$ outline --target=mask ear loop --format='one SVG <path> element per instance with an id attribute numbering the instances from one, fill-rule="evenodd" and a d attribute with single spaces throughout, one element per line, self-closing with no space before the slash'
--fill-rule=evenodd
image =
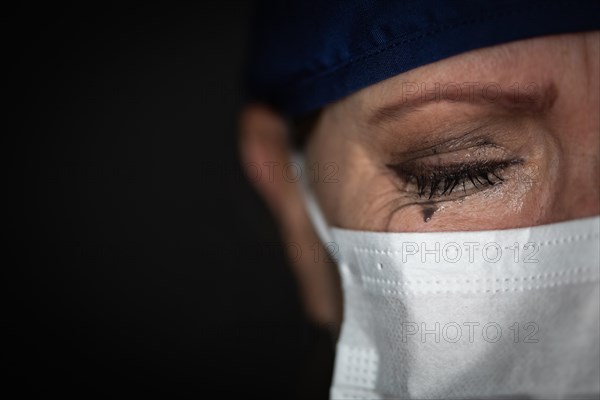
<path id="1" fill-rule="evenodd" d="M 309 217 L 319 237 L 324 244 L 332 242 L 332 239 L 329 227 L 318 203 L 310 186 L 309 177 L 310 175 L 307 167 L 305 163 L 304 155 L 300 153 L 294 153 L 292 157 L 293 162 L 298 166 L 301 172 L 301 178 L 300 180 L 302 196 L 304 197 L 305 203 Z"/>
<path id="2" fill-rule="evenodd" d="M 323 214 L 316 198 L 310 184 L 309 178 L 310 174 L 305 162 L 304 154 L 296 152 L 292 156 L 292 161 L 301 170 L 300 187 L 308 215 L 316 231 L 318 236 L 331 258 L 337 266 L 342 283 L 342 287 L 352 284 L 353 280 L 349 267 L 339 253 L 339 248 L 337 244 L 333 239 L 330 228 Z M 331 329 L 332 335 L 337 340 L 339 333 L 337 329 Z"/>
<path id="3" fill-rule="evenodd" d="M 295 153 L 292 157 L 293 162 L 295 162 L 302 172 L 301 179 L 300 178 L 302 196 L 304 197 L 305 203 L 309 217 L 316 231 L 319 238 L 323 244 L 326 250 L 338 266 L 343 282 L 351 282 L 352 278 L 348 267 L 339 253 L 339 247 L 333 238 L 330 228 L 323 214 L 316 198 L 310 186 L 308 170 L 305 163 L 303 154 L 299 153 Z"/>

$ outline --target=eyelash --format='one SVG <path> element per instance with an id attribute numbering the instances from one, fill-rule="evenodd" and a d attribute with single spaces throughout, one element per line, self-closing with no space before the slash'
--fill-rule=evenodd
<path id="1" fill-rule="evenodd" d="M 501 175 L 502 171 L 512 165 L 520 162 L 522 160 L 511 160 L 513 161 L 491 162 L 476 162 L 435 167 L 430 169 L 420 167 L 408 169 L 397 166 L 391 167 L 408 182 L 416 182 L 418 197 L 426 196 L 430 199 L 437 197 L 449 196 L 454 191 L 456 187 L 464 186 L 465 183 L 471 183 L 475 189 L 482 190 L 486 187 L 497 185 L 503 183 L 504 179 Z"/>

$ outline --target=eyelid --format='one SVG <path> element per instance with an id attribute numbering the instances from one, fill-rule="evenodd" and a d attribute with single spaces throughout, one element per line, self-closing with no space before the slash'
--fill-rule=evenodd
<path id="1" fill-rule="evenodd" d="M 492 162 L 496 160 L 504 160 L 516 158 L 518 156 L 509 150 L 490 141 L 481 139 L 479 142 L 453 149 L 443 148 L 433 148 L 408 155 L 401 159 L 392 157 L 392 164 L 397 165 L 429 165 L 434 166 L 455 165 L 462 165 L 478 159 L 482 162 L 487 161 Z"/>
<path id="2" fill-rule="evenodd" d="M 450 145 L 446 143 L 442 145 L 437 144 L 417 151 L 398 153 L 394 154 L 394 158 L 398 160 L 402 163 L 406 163 L 433 155 L 441 155 L 458 151 L 467 151 L 476 149 L 495 148 L 501 148 L 497 144 L 486 138 L 467 138 L 471 134 L 466 134 L 465 136 L 458 139 L 474 139 L 472 140 L 461 140 L 461 142 L 456 141 Z"/>
<path id="3" fill-rule="evenodd" d="M 463 122 L 456 122 L 450 121 L 446 124 L 437 124 L 431 129 L 421 128 L 417 129 L 412 133 L 413 139 L 399 144 L 390 144 L 384 151 L 389 152 L 390 160 L 396 163 L 406 162 L 435 155 L 451 154 L 455 152 L 485 151 L 490 153 L 489 158 L 510 158 L 516 156 L 511 150 L 515 148 L 514 144 L 517 139 L 530 129 L 523 120 L 510 120 L 484 117 L 476 121 L 470 120 Z M 399 132 L 395 134 L 400 137 L 406 135 Z M 397 150 L 389 151 L 390 147 Z"/>

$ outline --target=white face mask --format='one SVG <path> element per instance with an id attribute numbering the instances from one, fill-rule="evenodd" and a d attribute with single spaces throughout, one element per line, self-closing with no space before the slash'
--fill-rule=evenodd
<path id="1" fill-rule="evenodd" d="M 322 240 L 328 243 L 340 270 L 344 294 L 344 319 L 338 344 L 331 395 L 331 399 L 430 398 L 484 398 L 488 397 L 547 398 L 597 397 L 600 392 L 600 254 L 599 243 L 600 217 L 596 217 L 528 228 L 492 231 L 423 233 L 380 233 L 352 231 L 327 227 L 311 191 L 305 190 L 309 213 Z"/>

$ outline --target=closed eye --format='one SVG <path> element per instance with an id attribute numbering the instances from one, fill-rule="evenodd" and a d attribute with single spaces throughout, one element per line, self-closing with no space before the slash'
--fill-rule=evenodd
<path id="1" fill-rule="evenodd" d="M 394 165 L 386 165 L 406 183 L 408 188 L 420 198 L 435 199 L 450 195 L 458 190 L 462 190 L 465 195 L 474 191 L 484 190 L 489 187 L 501 184 L 505 181 L 501 173 L 511 166 L 523 163 L 522 158 L 513 160 L 493 161 L 476 161 L 465 163 L 458 163 L 430 166 L 413 161 Z"/>

